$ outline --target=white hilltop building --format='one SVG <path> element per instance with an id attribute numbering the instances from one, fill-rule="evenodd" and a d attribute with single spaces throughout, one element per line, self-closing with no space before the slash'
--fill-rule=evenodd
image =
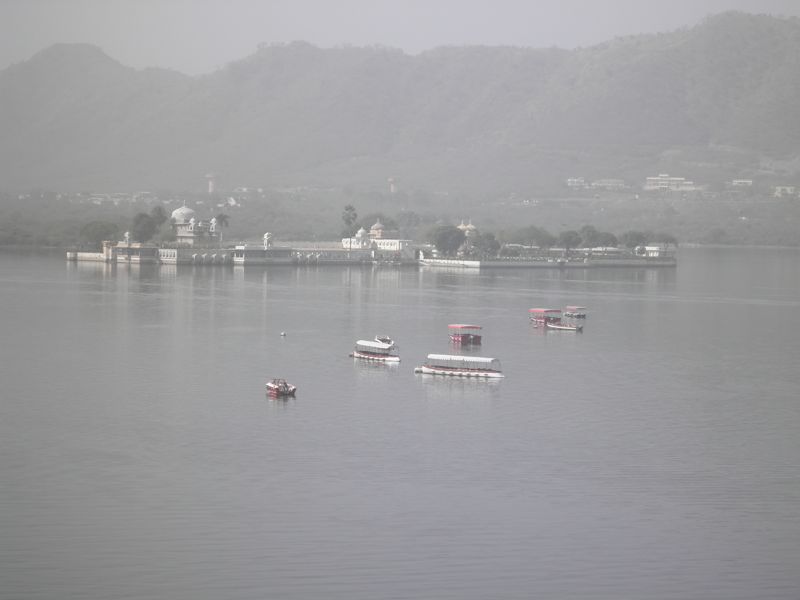
<path id="1" fill-rule="evenodd" d="M 467 238 L 476 236 L 477 231 L 477 227 L 472 224 L 470 219 L 466 225 L 462 219 L 461 223 L 456 227 L 463 232 Z"/>
<path id="2" fill-rule="evenodd" d="M 215 217 L 206 222 L 198 219 L 194 210 L 184 205 L 173 211 L 171 217 L 175 231 L 177 244 L 184 246 L 194 246 L 211 243 L 216 243 L 219 239 L 219 227 Z"/>

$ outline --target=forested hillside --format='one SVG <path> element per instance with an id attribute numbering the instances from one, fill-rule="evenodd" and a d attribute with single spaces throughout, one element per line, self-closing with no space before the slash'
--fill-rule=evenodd
<path id="1" fill-rule="evenodd" d="M 740 176 L 795 176 L 793 169 L 777 174 L 769 170 L 776 159 L 790 165 L 800 146 L 800 21 L 727 12 L 690 29 L 614 40 L 595 47 L 574 50 L 485 47 L 441 48 L 413 56 L 383 47 L 321 49 L 302 42 L 261 48 L 253 55 L 200 78 L 157 69 L 139 71 L 125 67 L 90 45 L 56 45 L 0 73 L 0 189 L 10 191 L 42 187 L 52 189 L 201 189 L 206 172 L 215 172 L 222 186 L 385 186 L 387 176 L 397 177 L 407 188 L 494 193 L 548 193 L 561 187 L 566 176 L 620 177 L 638 181 L 658 171 L 669 170 L 700 182 Z"/>

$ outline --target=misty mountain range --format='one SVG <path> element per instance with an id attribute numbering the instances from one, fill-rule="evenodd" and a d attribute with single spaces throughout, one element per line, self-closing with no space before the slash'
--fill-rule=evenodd
<path id="1" fill-rule="evenodd" d="M 383 47 L 321 49 L 303 42 L 261 47 L 255 54 L 197 78 L 162 69 L 134 70 L 118 63 L 95 46 L 59 43 L 0 73 L 0 190 L 40 187 L 63 190 L 203 189 L 206 173 L 215 172 L 222 186 L 346 185 L 384 188 L 389 175 L 411 188 L 536 193 L 559 189 L 567 176 L 620 177 L 635 181 L 664 170 L 700 182 L 739 177 L 793 178 L 800 169 L 800 20 L 725 12 L 695 27 L 666 34 L 634 36 L 579 50 L 502 47 L 446 47 L 414 55 Z"/>

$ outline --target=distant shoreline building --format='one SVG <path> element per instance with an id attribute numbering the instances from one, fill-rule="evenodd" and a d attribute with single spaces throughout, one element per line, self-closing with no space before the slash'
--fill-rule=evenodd
<path id="1" fill-rule="evenodd" d="M 589 187 L 587 183 L 583 177 L 571 177 L 566 180 L 567 187 L 574 190 L 579 189 L 585 189 Z"/>
<path id="2" fill-rule="evenodd" d="M 791 197 L 795 197 L 797 194 L 797 186 L 791 185 L 782 185 L 778 186 L 773 186 L 773 196 L 777 198 Z"/>
<path id="3" fill-rule="evenodd" d="M 656 176 L 647 177 L 644 185 L 642 189 L 645 191 L 675 191 L 679 192 L 690 191 L 695 191 L 700 188 L 695 185 L 693 181 L 688 180 L 683 177 L 676 177 L 665 174 L 660 174 Z"/>
<path id="4" fill-rule="evenodd" d="M 591 182 L 591 189 L 600 189 L 608 191 L 622 191 L 628 188 L 628 186 L 624 180 L 616 178 L 606 178 L 600 179 Z"/>

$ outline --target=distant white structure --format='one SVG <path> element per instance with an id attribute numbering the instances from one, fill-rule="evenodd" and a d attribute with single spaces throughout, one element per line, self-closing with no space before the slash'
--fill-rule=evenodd
<path id="1" fill-rule="evenodd" d="M 381 250 L 389 252 L 401 252 L 406 249 L 411 247 L 414 241 L 401 239 L 387 238 L 383 238 L 384 230 L 384 225 L 378 220 L 371 228 L 368 233 L 363 227 L 359 229 L 353 237 L 345 238 L 342 239 L 342 248 L 348 250 Z"/>
<path id="2" fill-rule="evenodd" d="M 605 178 L 592 181 L 591 188 L 596 189 L 601 189 L 609 191 L 618 191 L 626 189 L 627 185 L 624 180 L 616 178 Z"/>
<path id="3" fill-rule="evenodd" d="M 797 186 L 787 185 L 785 186 L 774 186 L 773 191 L 773 196 L 778 198 L 787 197 L 792 197 L 797 195 Z"/>
<path id="4" fill-rule="evenodd" d="M 649 244 L 644 246 L 639 246 L 635 249 L 635 253 L 640 256 L 644 256 L 648 258 L 669 258 L 674 256 L 674 249 L 670 244 L 664 243 L 657 243 L 653 244 Z"/>
<path id="5" fill-rule="evenodd" d="M 569 178 L 565 181 L 568 188 L 575 189 L 584 189 L 588 187 L 587 183 L 583 177 L 575 177 L 573 178 Z"/>
<path id="6" fill-rule="evenodd" d="M 682 177 L 676 177 L 665 174 L 660 174 L 657 176 L 651 177 L 647 177 L 643 189 L 645 191 L 694 191 L 699 189 L 693 182 Z"/>
<path id="7" fill-rule="evenodd" d="M 208 194 L 210 195 L 214 194 L 215 190 L 215 174 L 211 173 L 207 173 L 205 177 L 206 177 L 208 184 Z"/>
<path id="8" fill-rule="evenodd" d="M 380 239 L 371 241 L 371 246 L 378 250 L 381 250 L 391 252 L 400 252 L 410 247 L 414 243 L 410 240 L 392 239 Z"/>
<path id="9" fill-rule="evenodd" d="M 353 250 L 369 249 L 371 241 L 365 229 L 362 226 L 353 237 L 343 238 L 342 241 L 342 246 L 344 249 Z"/>
<path id="10" fill-rule="evenodd" d="M 388 181 L 389 191 L 390 194 L 395 194 L 397 191 L 397 187 L 396 182 L 394 177 L 389 177 L 387 181 Z"/>

